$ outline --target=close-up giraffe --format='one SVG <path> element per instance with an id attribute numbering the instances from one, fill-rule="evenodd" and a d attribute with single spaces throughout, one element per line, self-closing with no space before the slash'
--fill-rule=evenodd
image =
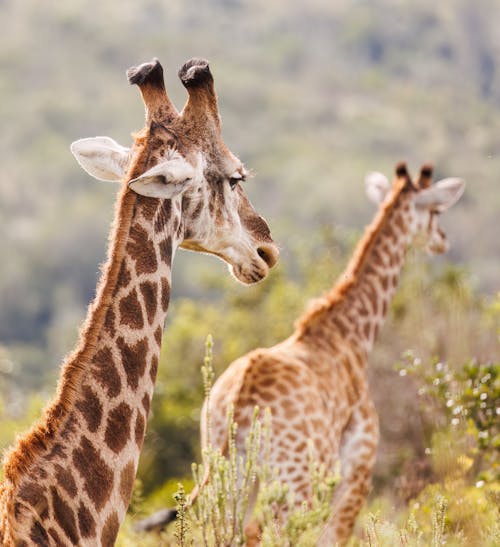
<path id="1" fill-rule="evenodd" d="M 422 245 L 430 253 L 441 253 L 447 250 L 447 239 L 438 222 L 439 215 L 459 199 L 465 185 L 460 179 L 448 178 L 431 185 L 432 167 L 423 166 L 418 181 L 412 181 L 404 164 L 398 164 L 392 188 L 385 176 L 374 172 L 365 179 L 368 197 L 379 205 L 379 210 L 356 247 L 352 259 L 332 290 L 316 301 L 296 323 L 295 330 L 289 338 L 271 348 L 255 350 L 233 362 L 216 382 L 209 399 L 211 428 L 210 441 L 213 446 L 227 449 L 227 415 L 230 405 L 234 405 L 234 420 L 238 424 L 236 445 L 243 454 L 255 406 L 271 409 L 272 417 L 268 466 L 277 470 L 279 479 L 288 484 L 297 505 L 311 497 L 309 438 L 312 442 L 314 459 L 333 471 L 340 464 L 341 480 L 335 491 L 329 519 L 318 544 L 326 546 L 346 543 L 369 490 L 379 437 L 378 419 L 369 390 L 367 374 L 367 361 L 397 285 L 407 248 L 413 243 Z M 201 443 L 206 446 L 208 437 L 205 402 L 201 422 Z M 248 538 L 249 545 L 259 541 L 255 526 L 249 526 L 257 536 Z"/>
<path id="2" fill-rule="evenodd" d="M 156 59 L 127 71 L 129 82 L 139 86 L 146 108 L 146 126 L 137 134 L 131 150 L 104 136 L 76 141 L 70 148 L 81 166 L 94 178 L 120 183 L 111 233 L 107 261 L 104 265 L 94 301 L 90 306 L 76 349 L 63 362 L 56 396 L 38 423 L 11 448 L 4 460 L 5 479 L 0 486 L 0 544 L 6 546 L 51 545 L 113 545 L 129 504 L 153 394 L 165 318 L 170 298 L 172 260 L 177 247 L 213 254 L 227 262 L 233 275 L 246 285 L 262 280 L 276 262 L 279 255 L 266 222 L 253 208 L 240 185 L 247 175 L 244 166 L 223 143 L 213 79 L 207 62 L 196 58 L 183 65 L 178 74 L 189 95 L 187 102 L 180 114 L 166 95 L 161 64 Z"/>

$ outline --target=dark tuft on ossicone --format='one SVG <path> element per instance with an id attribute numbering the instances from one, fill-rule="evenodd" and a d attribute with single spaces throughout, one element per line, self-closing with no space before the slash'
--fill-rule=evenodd
<path id="1" fill-rule="evenodd" d="M 397 177 L 404 177 L 408 176 L 408 172 L 407 167 L 405 162 L 399 162 L 396 166 L 396 170 L 395 170 Z"/>
<path id="2" fill-rule="evenodd" d="M 199 87 L 214 80 L 210 71 L 209 62 L 203 59 L 193 58 L 186 62 L 179 70 L 178 75 L 185 87 Z"/>
<path id="3" fill-rule="evenodd" d="M 421 176 L 427 178 L 431 178 L 433 173 L 433 166 L 430 164 L 424 164 L 421 169 Z"/>
<path id="4" fill-rule="evenodd" d="M 164 87 L 163 69 L 158 59 L 154 58 L 151 62 L 144 63 L 138 66 L 129 68 L 126 73 L 128 80 L 131 85 L 135 84 L 137 85 L 148 84 L 159 87 Z"/>

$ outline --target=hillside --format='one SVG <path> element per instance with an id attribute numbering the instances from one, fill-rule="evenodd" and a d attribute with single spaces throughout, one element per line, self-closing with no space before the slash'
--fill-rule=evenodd
<path id="1" fill-rule="evenodd" d="M 460 175 L 468 182 L 465 198 L 444 220 L 453 246 L 448 259 L 466 268 L 477 291 L 491 293 L 498 289 L 500 196 L 497 179 L 500 166 L 498 119 L 500 107 L 499 63 L 500 45 L 496 29 L 500 8 L 493 0 L 404 3 L 393 0 L 377 2 L 278 1 L 245 3 L 235 0 L 218 0 L 205 3 L 146 1 L 101 2 L 90 10 L 83 1 L 43 4 L 33 1 L 2 1 L 3 32 L 0 41 L 0 120 L 3 129 L 0 138 L 0 222 L 2 226 L 0 284 L 0 343 L 7 349 L 15 385 L 37 390 L 56 373 L 59 360 L 75 339 L 76 328 L 94 291 L 98 265 L 105 255 L 105 243 L 116 187 L 93 182 L 78 167 L 68 151 L 71 140 L 104 133 L 127 145 L 130 132 L 141 127 L 143 113 L 137 90 L 128 86 L 123 73 L 128 66 L 158 56 L 164 65 L 170 94 L 180 108 L 186 97 L 175 73 L 182 62 L 193 55 L 209 58 L 216 80 L 226 141 L 257 175 L 247 186 L 252 199 L 268 219 L 282 248 L 282 267 L 293 273 L 297 250 L 325 226 L 347 232 L 361 229 L 373 212 L 364 195 L 362 180 L 367 170 L 391 171 L 396 160 L 406 159 L 415 171 L 423 161 L 434 161 L 439 176 Z M 175 267 L 174 297 L 209 295 L 202 281 L 208 276 L 226 276 L 224 267 L 216 261 L 180 252 Z"/>

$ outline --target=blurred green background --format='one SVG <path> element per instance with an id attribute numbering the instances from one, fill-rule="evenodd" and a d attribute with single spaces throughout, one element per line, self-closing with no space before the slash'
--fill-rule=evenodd
<path id="1" fill-rule="evenodd" d="M 267 218 L 282 252 L 281 262 L 268 281 L 250 289 L 236 285 L 218 260 L 180 251 L 176 257 L 172 305 L 168 316 L 160 374 L 140 472 L 146 496 L 159 489 L 168 478 L 188 476 L 191 461 L 197 457 L 198 416 L 202 395 L 200 374 L 204 338 L 210 332 L 215 338 L 215 365 L 221 370 L 242 353 L 259 345 L 270 345 L 286 336 L 309 298 L 327 289 L 345 264 L 362 227 L 370 221 L 375 210 L 364 196 L 363 176 L 371 169 L 391 174 L 396 160 L 406 160 L 414 173 L 424 161 L 434 162 L 437 177 L 457 175 L 467 180 L 466 195 L 442 220 L 452 246 L 445 258 L 430 258 L 411 252 L 398 295 L 371 361 L 372 387 L 381 418 L 382 436 L 374 492 L 395 491 L 395 478 L 409 461 L 425 457 L 433 425 L 419 412 L 418 381 L 399 374 L 393 366 L 409 348 L 425 363 L 437 357 L 459 367 L 472 359 L 487 362 L 498 360 L 500 236 L 500 194 L 498 190 L 500 167 L 500 5 L 495 0 L 348 1 L 240 0 L 111 2 L 2 0 L 0 47 L 0 227 L 0 389 L 1 447 L 11 441 L 14 432 L 29 422 L 53 391 L 62 356 L 70 349 L 95 288 L 99 263 L 103 261 L 116 186 L 93 182 L 72 159 L 68 144 L 79 138 L 105 134 L 128 146 L 131 132 L 142 127 L 144 113 L 137 89 L 126 84 L 125 69 L 157 56 L 164 66 L 168 93 L 180 109 L 186 96 L 175 72 L 191 56 L 208 58 L 215 77 L 226 143 L 257 175 L 245 187 L 257 209 Z"/>

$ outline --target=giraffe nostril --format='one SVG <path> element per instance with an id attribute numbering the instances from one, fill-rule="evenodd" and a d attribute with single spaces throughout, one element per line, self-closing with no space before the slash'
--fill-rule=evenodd
<path id="1" fill-rule="evenodd" d="M 262 246 L 257 249 L 257 253 L 262 260 L 267 264 L 269 268 L 272 268 L 277 262 L 279 254 L 278 250 L 275 247 L 267 246 L 264 247 Z"/>

